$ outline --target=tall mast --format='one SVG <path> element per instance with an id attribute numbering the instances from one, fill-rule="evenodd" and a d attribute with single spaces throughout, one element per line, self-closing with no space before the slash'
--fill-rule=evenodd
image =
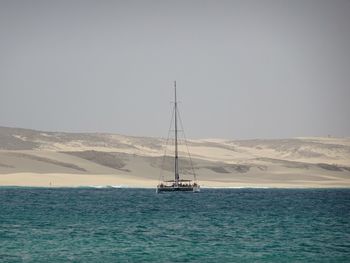
<path id="1" fill-rule="evenodd" d="M 179 181 L 179 177 L 178 160 L 178 148 L 177 131 L 178 133 L 177 126 L 177 102 L 176 85 L 176 81 L 174 81 L 175 100 L 174 111 L 175 109 L 175 185 L 178 185 Z"/>

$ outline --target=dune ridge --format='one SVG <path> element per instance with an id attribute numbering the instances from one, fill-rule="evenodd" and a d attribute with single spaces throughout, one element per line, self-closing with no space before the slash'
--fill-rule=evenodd
<path id="1" fill-rule="evenodd" d="M 172 178 L 173 171 L 172 146 L 165 147 L 166 140 L 162 138 L 140 137 L 102 133 L 72 133 L 40 131 L 16 128 L 0 127 L 0 185 L 27 186 L 86 186 L 121 185 L 133 187 L 155 187 L 160 177 Z M 293 188 L 308 187 L 350 187 L 350 138 L 318 137 L 301 137 L 299 138 L 268 140 L 264 139 L 246 140 L 206 139 L 189 140 L 188 145 L 191 155 L 195 173 L 203 186 L 210 187 L 289 187 Z M 184 178 L 192 178 L 192 172 L 185 144 L 181 140 L 179 144 L 181 173 Z M 167 156 L 163 157 L 165 151 Z"/>

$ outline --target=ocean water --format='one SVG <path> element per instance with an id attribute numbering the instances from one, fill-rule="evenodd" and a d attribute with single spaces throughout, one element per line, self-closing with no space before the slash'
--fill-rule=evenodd
<path id="1" fill-rule="evenodd" d="M 350 190 L 333 189 L 313 190 L 251 189 L 203 190 L 199 194 L 185 193 L 172 193 L 156 194 L 154 190 L 136 189 L 57 189 L 23 188 L 0 188 L 0 262 L 297 262 L 350 262 Z"/>

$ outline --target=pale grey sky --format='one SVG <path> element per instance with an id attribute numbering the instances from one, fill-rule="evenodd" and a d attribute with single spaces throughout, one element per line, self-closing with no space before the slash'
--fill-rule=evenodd
<path id="1" fill-rule="evenodd" d="M 215 137 L 238 139 L 253 138 L 278 138 L 319 135 L 350 136 L 350 0 L 304 0 L 182 1 L 30 1 L 0 0 L 0 126 L 12 126 L 54 131 L 112 132 L 132 135 L 151 136 L 166 136 L 171 115 L 172 86 L 175 79 L 178 83 L 178 94 L 182 102 L 180 106 L 187 136 L 192 138 Z"/>

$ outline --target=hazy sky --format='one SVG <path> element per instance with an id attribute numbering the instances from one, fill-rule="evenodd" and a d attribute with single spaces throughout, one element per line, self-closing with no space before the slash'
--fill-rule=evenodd
<path id="1" fill-rule="evenodd" d="M 171 102 L 173 94 L 173 81 L 177 79 L 181 111 L 187 136 L 192 138 L 219 137 L 236 139 L 255 138 L 278 138 L 319 135 L 350 136 L 350 0 L 336 1 L 307 0 L 205 1 L 146 1 L 29 1 L 0 0 L 0 126 L 11 126 L 56 131 L 112 132 L 133 135 L 156 136 L 166 136 L 171 116 Z"/>

